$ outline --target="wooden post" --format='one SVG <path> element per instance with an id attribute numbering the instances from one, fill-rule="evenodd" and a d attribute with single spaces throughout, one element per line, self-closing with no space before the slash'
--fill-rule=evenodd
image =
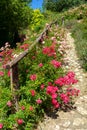
<path id="1" fill-rule="evenodd" d="M 62 16 L 62 26 L 64 26 L 64 16 Z"/>
<path id="2" fill-rule="evenodd" d="M 19 85 L 18 72 L 18 63 L 16 64 L 15 65 L 11 67 L 10 71 L 11 75 L 10 74 L 11 80 L 11 89 L 13 100 L 13 104 L 14 102 L 15 107 L 13 111 L 14 111 L 13 114 L 14 112 L 19 110 L 18 99 L 19 97 L 17 91 L 18 93 Z"/>
<path id="3" fill-rule="evenodd" d="M 48 28 L 46 31 L 46 36 L 48 36 L 49 32 Z"/>

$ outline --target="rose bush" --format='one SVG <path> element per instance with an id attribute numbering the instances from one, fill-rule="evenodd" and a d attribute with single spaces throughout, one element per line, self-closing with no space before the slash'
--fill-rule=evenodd
<path id="1" fill-rule="evenodd" d="M 42 117 L 47 110 L 54 110 L 54 109 L 58 110 L 63 108 L 64 106 L 71 105 L 73 101 L 72 98 L 78 96 L 79 92 L 80 91 L 74 88 L 73 89 L 73 84 L 77 83 L 74 72 L 69 72 L 65 73 L 63 70 L 62 65 L 62 56 L 58 49 L 60 45 L 57 41 L 59 40 L 59 36 L 58 39 L 56 34 L 55 40 L 56 42 L 52 40 L 54 36 L 55 32 L 51 31 L 52 30 L 51 28 L 49 35 L 46 39 L 44 39 L 45 44 L 41 47 L 35 48 L 37 47 L 33 48 L 26 58 L 22 59 L 19 64 L 19 75 L 20 87 L 18 91 L 17 90 L 18 98 L 18 103 L 19 107 L 18 111 L 14 111 L 15 106 L 15 102 L 13 102 L 13 96 L 9 86 L 10 86 L 10 75 L 9 71 L 4 68 L 1 72 L 0 70 L 1 85 L 0 89 L 1 93 L 0 98 L 1 103 L 0 104 L 0 129 L 7 130 L 7 129 L 12 130 L 18 128 L 16 129 L 23 130 L 30 130 L 34 129 L 35 126 Z M 9 48 L 9 53 L 5 53 L 4 58 L 1 52 L 0 56 L 1 55 L 2 55 L 1 60 L 2 58 L 1 63 L 2 67 L 13 58 L 14 58 L 14 51 L 12 52 Z M 23 45 L 21 49 L 28 49 L 24 47 L 29 47 Z M 7 61 L 6 57 L 9 57 Z M 6 62 L 3 61 L 5 60 Z"/>

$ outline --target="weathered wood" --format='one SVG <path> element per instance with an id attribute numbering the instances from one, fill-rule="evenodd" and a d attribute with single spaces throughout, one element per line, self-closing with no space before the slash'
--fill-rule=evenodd
<path id="1" fill-rule="evenodd" d="M 18 102 L 19 98 L 17 93 L 19 89 L 19 84 L 18 71 L 18 64 L 15 64 L 10 70 L 11 86 L 11 90 L 13 99 L 12 102 L 14 103 L 15 107 L 13 111 L 14 111 L 13 114 L 14 112 L 19 110 L 19 107 Z"/>
<path id="2" fill-rule="evenodd" d="M 44 30 L 36 40 L 29 48 L 29 49 L 26 50 L 17 56 L 16 58 L 6 65 L 6 68 L 9 69 L 11 68 L 16 64 L 28 54 L 31 49 L 32 51 L 32 49 L 41 39 L 41 37 L 42 39 L 45 33 L 47 35 L 50 27 L 51 27 L 53 23 L 54 25 L 57 21 L 57 20 L 53 22 L 52 22 L 48 25 L 47 26 Z"/>
<path id="3" fill-rule="evenodd" d="M 29 49 L 26 50 L 17 56 L 16 58 L 6 65 L 6 68 L 9 69 L 15 65 L 17 63 L 24 57 L 29 53 L 27 52 L 31 49 L 27 50 Z"/>
<path id="4" fill-rule="evenodd" d="M 32 50 L 33 47 L 39 42 L 42 37 L 43 37 L 44 33 L 48 32 L 49 29 L 52 24 L 52 23 L 48 25 L 41 34 L 36 40 L 29 48 L 29 49 L 26 50 L 20 54 L 12 61 L 6 65 L 6 68 L 9 69 L 17 63 L 22 59 L 28 54 L 30 50 Z"/>

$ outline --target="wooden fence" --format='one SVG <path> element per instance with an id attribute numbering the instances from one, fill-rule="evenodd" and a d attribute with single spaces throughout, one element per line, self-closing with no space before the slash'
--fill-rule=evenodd
<path id="1" fill-rule="evenodd" d="M 13 97 L 13 102 L 15 106 L 15 110 L 14 108 L 13 112 L 14 113 L 19 110 L 19 106 L 18 103 L 19 97 L 17 93 L 19 89 L 19 85 L 18 70 L 18 62 L 24 58 L 33 48 L 36 44 L 41 42 L 41 39 L 44 39 L 44 35 L 47 36 L 50 28 L 53 24 L 57 24 L 57 20 L 53 22 L 46 26 L 46 27 L 40 35 L 36 40 L 29 48 L 30 49 L 25 50 L 24 52 L 20 54 L 12 61 L 5 66 L 7 67 L 5 68 L 10 69 L 11 87 L 12 97 L 13 95 L 12 99 Z"/>

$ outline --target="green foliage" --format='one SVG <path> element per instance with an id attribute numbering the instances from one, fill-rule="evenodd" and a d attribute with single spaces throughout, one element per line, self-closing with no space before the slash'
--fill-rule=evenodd
<path id="1" fill-rule="evenodd" d="M 31 13 L 32 11 L 27 4 L 26 0 L 2 0 L 4 1 L 0 1 L 0 24 L 1 22 L 0 27 L 0 47 L 2 43 L 2 45 L 7 41 L 12 42 L 14 35 L 14 33 L 21 29 L 22 28 L 23 28 L 29 25 L 31 16 Z"/>
<path id="2" fill-rule="evenodd" d="M 62 17 L 63 15 L 64 19 L 65 26 L 68 30 L 69 28 L 72 33 L 73 38 L 74 36 L 76 48 L 78 56 L 79 56 L 82 67 L 87 71 L 87 23 L 86 25 L 87 21 L 87 5 L 85 4 L 83 5 L 82 5 L 76 8 L 68 10 L 69 11 L 65 11 L 65 12 L 60 14 L 60 17 Z"/>
<path id="3" fill-rule="evenodd" d="M 70 8 L 73 7 L 77 6 L 83 3 L 85 3 L 85 0 L 81 1 L 83 0 L 44 0 L 43 7 L 44 5 L 44 9 L 45 8 L 48 10 L 60 12 Z"/>
<path id="4" fill-rule="evenodd" d="M 43 24 L 44 18 L 43 14 L 41 13 L 39 9 L 37 9 L 33 11 L 32 14 L 31 23 L 30 27 L 32 31 L 37 31 L 37 32 L 41 29 Z"/>

